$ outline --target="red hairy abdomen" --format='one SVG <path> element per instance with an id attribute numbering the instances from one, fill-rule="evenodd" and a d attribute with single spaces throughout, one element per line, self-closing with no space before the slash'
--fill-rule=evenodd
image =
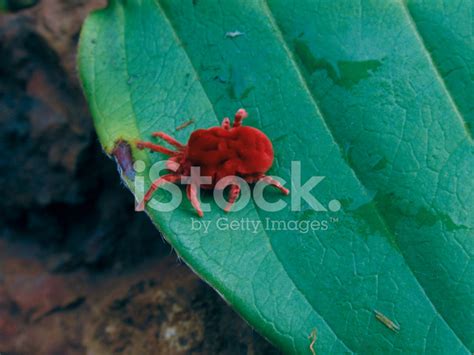
<path id="1" fill-rule="evenodd" d="M 186 160 L 191 163 L 191 166 L 199 166 L 201 169 L 201 176 L 213 176 L 213 184 L 223 177 L 234 175 L 244 177 L 262 174 L 268 171 L 272 165 L 274 156 L 272 144 L 266 135 L 256 128 L 245 126 L 241 126 L 228 130 L 218 127 L 197 130 L 191 134 L 187 146 Z"/>

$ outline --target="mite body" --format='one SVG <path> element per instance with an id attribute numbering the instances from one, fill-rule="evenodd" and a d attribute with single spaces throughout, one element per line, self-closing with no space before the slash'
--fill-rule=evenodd
<path id="1" fill-rule="evenodd" d="M 235 115 L 235 119 L 232 127 L 229 118 L 224 118 L 221 126 L 207 129 L 198 129 L 191 134 L 187 144 L 182 144 L 163 132 L 155 132 L 152 136 L 159 137 L 177 149 L 172 150 L 150 142 L 137 141 L 137 148 L 142 149 L 146 148 L 170 156 L 167 166 L 172 172 L 154 181 L 145 195 L 144 199 L 136 209 L 143 210 L 146 202 L 150 200 L 154 192 L 160 185 L 168 182 L 176 183 L 183 177 L 191 176 L 191 167 L 200 167 L 202 176 L 208 176 L 212 178 L 212 184 L 200 185 L 203 189 L 213 189 L 219 180 L 236 175 L 251 184 L 263 180 L 279 189 L 283 194 L 288 194 L 289 190 L 285 188 L 277 181 L 265 175 L 272 165 L 274 157 L 273 146 L 268 137 L 261 131 L 255 128 L 242 125 L 242 120 L 247 117 L 247 112 L 243 109 L 239 109 Z M 192 181 L 187 186 L 187 196 L 200 217 L 203 215 L 197 195 L 197 184 Z M 237 181 L 233 181 L 230 185 L 227 205 L 224 211 L 228 212 L 240 194 L 240 187 Z"/>

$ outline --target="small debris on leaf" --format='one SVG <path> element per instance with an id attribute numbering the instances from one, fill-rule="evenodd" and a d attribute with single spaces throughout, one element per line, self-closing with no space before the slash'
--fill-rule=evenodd
<path id="1" fill-rule="evenodd" d="M 218 75 L 216 75 L 213 79 L 223 84 L 227 83 L 227 80 L 224 78 Z"/>
<path id="2" fill-rule="evenodd" d="M 192 119 L 190 120 L 186 122 L 185 122 L 177 127 L 176 126 L 176 131 L 182 130 L 183 129 L 187 127 L 193 123 L 194 123 L 194 119 Z"/>
<path id="3" fill-rule="evenodd" d="M 130 180 L 134 180 L 135 174 L 133 167 L 133 160 L 130 146 L 127 142 L 123 140 L 118 140 L 115 144 L 112 154 L 117 162 L 119 168 L 119 172 L 124 175 Z"/>
<path id="4" fill-rule="evenodd" d="M 225 37 L 228 38 L 234 38 L 245 35 L 246 34 L 237 30 L 236 31 L 232 31 L 226 32 Z"/>
<path id="5" fill-rule="evenodd" d="M 316 350 L 315 352 L 314 346 L 317 340 L 317 330 L 315 327 L 307 338 L 311 340 L 311 342 L 309 346 L 310 350 L 312 354 L 312 355 L 316 355 Z"/>
<path id="6" fill-rule="evenodd" d="M 394 332 L 396 332 L 396 333 L 400 330 L 400 326 L 396 324 L 382 313 L 376 310 L 374 310 L 375 315 L 376 319 L 380 321 L 382 323 L 388 328 Z"/>

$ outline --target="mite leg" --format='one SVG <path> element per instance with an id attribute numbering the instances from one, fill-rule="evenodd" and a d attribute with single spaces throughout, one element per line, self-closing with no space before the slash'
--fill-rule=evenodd
<path id="1" fill-rule="evenodd" d="M 184 149 L 185 147 L 186 146 L 179 142 L 175 139 L 167 134 L 163 132 L 155 132 L 151 134 L 155 137 L 156 137 L 160 138 L 164 140 L 175 147 L 179 149 Z"/>
<path id="2" fill-rule="evenodd" d="M 240 187 L 238 184 L 234 184 L 230 186 L 230 188 L 228 196 L 228 203 L 224 210 L 225 212 L 229 212 L 232 207 L 237 199 L 240 193 Z"/>
<path id="3" fill-rule="evenodd" d="M 246 118 L 249 114 L 242 108 L 235 113 L 234 122 L 234 127 L 238 127 L 242 126 L 242 121 L 245 117 Z"/>
<path id="4" fill-rule="evenodd" d="M 142 141 L 137 141 L 135 146 L 139 149 L 143 149 L 147 148 L 151 150 L 152 151 L 163 153 L 163 154 L 171 156 L 176 156 L 177 152 L 153 143 Z"/>
<path id="5" fill-rule="evenodd" d="M 197 197 L 197 186 L 191 183 L 187 187 L 187 196 L 191 203 L 194 208 L 199 216 L 199 217 L 203 217 L 203 212 L 201 208 L 200 203 Z"/>
<path id="6" fill-rule="evenodd" d="M 280 190 L 283 194 L 288 195 L 290 191 L 286 188 L 281 185 L 281 183 L 274 179 L 269 176 L 263 176 L 258 180 L 262 180 L 275 187 Z"/>
<path id="7" fill-rule="evenodd" d="M 230 119 L 227 117 L 225 117 L 222 122 L 222 123 L 221 127 L 225 129 L 225 130 L 229 130 L 230 128 Z"/>
<path id="8" fill-rule="evenodd" d="M 167 174 L 155 180 L 150 187 L 146 193 L 143 200 L 139 203 L 135 209 L 137 211 L 143 211 L 145 208 L 146 203 L 150 200 L 153 194 L 159 187 L 161 185 L 168 182 L 173 183 L 179 182 L 181 177 L 179 175 L 171 174 Z"/>

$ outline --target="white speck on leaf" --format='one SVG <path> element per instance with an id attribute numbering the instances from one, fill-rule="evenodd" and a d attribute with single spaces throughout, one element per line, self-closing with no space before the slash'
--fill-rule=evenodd
<path id="1" fill-rule="evenodd" d="M 246 34 L 237 30 L 236 31 L 232 31 L 226 32 L 225 37 L 228 38 L 234 38 L 245 35 Z"/>

